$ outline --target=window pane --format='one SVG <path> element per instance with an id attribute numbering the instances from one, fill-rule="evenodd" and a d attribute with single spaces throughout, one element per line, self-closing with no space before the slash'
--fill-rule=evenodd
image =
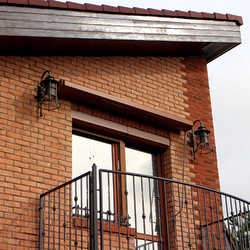
<path id="1" fill-rule="evenodd" d="M 72 174 L 73 178 L 83 174 L 91 170 L 94 163 L 97 167 L 97 171 L 100 169 L 112 169 L 112 144 L 95 139 L 95 137 L 89 138 L 73 134 L 72 139 L 72 163 L 73 167 L 72 170 Z M 82 215 L 86 214 L 85 209 L 88 205 L 88 194 L 82 191 L 81 186 L 87 190 L 89 184 L 87 183 L 85 177 L 81 184 L 78 180 L 72 188 L 72 201 L 73 207 L 75 214 Z M 113 189 L 113 179 L 103 179 L 103 191 L 107 197 L 108 189 Z M 109 204 L 104 200 L 103 207 L 106 211 L 113 209 L 113 204 Z M 99 181 L 97 181 L 97 187 L 99 190 Z M 98 210 L 100 210 L 99 200 L 98 202 Z M 74 200 L 77 193 L 77 202 Z M 113 199 L 113 194 L 111 194 L 111 199 Z"/>
<path id="2" fill-rule="evenodd" d="M 72 140 L 72 165 L 73 163 L 72 177 L 74 178 L 86 172 L 91 170 L 93 164 L 95 163 L 98 169 L 112 169 L 112 145 L 108 143 L 96 140 L 97 139 L 92 139 L 77 135 L 73 135 Z"/>
<path id="3" fill-rule="evenodd" d="M 126 171 L 136 173 L 149 175 L 153 175 L 153 155 L 149 153 L 144 152 L 137 150 L 129 148 L 127 148 L 125 149 L 126 161 Z"/>
<path id="4" fill-rule="evenodd" d="M 128 213 L 130 217 L 130 223 L 132 227 L 136 227 L 138 233 L 153 235 L 159 235 L 158 229 L 157 216 L 160 212 L 158 204 L 156 201 L 156 192 L 158 192 L 158 187 L 157 182 L 150 178 L 146 178 L 127 176 L 127 185 L 128 195 L 127 199 L 128 209 Z M 126 157 L 126 166 L 127 172 L 142 174 L 152 176 L 157 174 L 157 170 L 156 157 L 152 154 L 128 148 L 127 147 L 125 151 Z M 151 249 L 152 245 L 151 241 L 147 242 L 142 242 L 144 243 L 138 241 L 136 245 L 140 250 L 139 246 L 142 247 L 147 245 L 148 249 Z"/>

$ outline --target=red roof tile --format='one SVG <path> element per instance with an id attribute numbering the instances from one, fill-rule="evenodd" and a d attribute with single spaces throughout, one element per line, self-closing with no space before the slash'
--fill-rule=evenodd
<path id="1" fill-rule="evenodd" d="M 8 3 L 15 4 L 29 5 L 28 4 L 28 0 L 8 0 Z"/>
<path id="2" fill-rule="evenodd" d="M 227 19 L 231 21 L 235 21 L 239 24 L 241 24 L 239 25 L 243 24 L 243 21 L 241 16 L 231 15 L 232 14 L 227 14 Z"/>
<path id="3" fill-rule="evenodd" d="M 216 19 L 219 20 L 227 20 L 227 16 L 223 14 L 218 13 L 214 13 Z"/>
<path id="4" fill-rule="evenodd" d="M 68 6 L 67 3 L 63 2 L 56 1 L 52 0 L 48 0 L 49 5 L 50 7 L 59 8 L 64 8 L 65 9 L 66 8 L 67 10 Z"/>
<path id="5" fill-rule="evenodd" d="M 150 13 L 148 9 L 146 9 L 134 7 L 135 13 L 139 15 L 150 15 Z"/>
<path id="6" fill-rule="evenodd" d="M 135 14 L 135 10 L 132 8 L 125 7 L 119 6 L 118 7 L 120 11 L 120 13 L 127 14 Z"/>
<path id="7" fill-rule="evenodd" d="M 177 13 L 174 11 L 167 10 L 163 9 L 164 15 L 170 17 L 177 17 Z"/>
<path id="8" fill-rule="evenodd" d="M 48 7 L 49 6 L 49 2 L 48 1 L 38 0 L 29 0 L 29 5 L 32 6 L 41 6 Z"/>
<path id="9" fill-rule="evenodd" d="M 117 13 L 121 12 L 120 11 L 118 7 L 115 7 L 106 5 L 102 5 L 103 9 L 104 12 Z"/>
<path id="10" fill-rule="evenodd" d="M 164 10 L 158 10 L 150 8 L 146 9 L 135 7 L 131 8 L 120 6 L 117 7 L 105 5 L 96 5 L 87 3 L 83 4 L 76 3 L 72 2 L 61 2 L 53 0 L 43 1 L 45 0 L 0 0 L 0 4 L 5 5 L 14 5 L 35 7 L 39 6 L 40 7 L 45 7 L 63 9 L 69 9 L 83 11 L 89 11 L 107 13 L 114 13 L 136 15 L 163 16 L 168 17 L 173 17 L 195 19 L 215 20 L 226 21 L 233 21 L 242 26 L 243 22 L 242 17 L 230 14 L 209 13 L 203 12 L 197 12 L 191 11 L 187 12 L 176 10 L 178 11 L 173 11 L 162 9 Z"/>
<path id="11" fill-rule="evenodd" d="M 202 12 L 204 19 L 215 19 L 215 18 L 214 14 Z"/>
<path id="12" fill-rule="evenodd" d="M 96 5 L 85 3 L 84 5 L 86 6 L 86 10 L 91 11 L 103 12 L 103 7 L 102 6 Z"/>
<path id="13" fill-rule="evenodd" d="M 71 2 L 68 1 L 67 3 L 68 5 L 68 9 L 82 10 L 86 10 L 86 6 L 82 4 Z"/>
<path id="14" fill-rule="evenodd" d="M 150 14 L 151 15 L 160 16 L 164 16 L 164 14 L 163 10 L 158 10 L 150 8 L 148 9 Z"/>
<path id="15" fill-rule="evenodd" d="M 185 17 L 190 18 L 190 13 L 188 12 L 181 11 L 177 10 L 176 12 L 178 17 Z"/>
<path id="16" fill-rule="evenodd" d="M 203 17 L 202 13 L 199 12 L 189 11 L 190 15 L 191 18 L 195 18 L 202 19 Z"/>

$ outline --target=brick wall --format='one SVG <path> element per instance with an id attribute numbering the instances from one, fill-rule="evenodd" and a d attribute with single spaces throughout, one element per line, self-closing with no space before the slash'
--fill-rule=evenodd
<path id="1" fill-rule="evenodd" d="M 191 181 L 199 185 L 208 187 L 219 190 L 220 189 L 215 146 L 212 112 L 209 85 L 206 64 L 205 59 L 199 58 L 190 58 L 185 60 L 185 70 L 187 74 L 183 78 L 187 81 L 184 85 L 187 89 L 185 96 L 188 98 L 184 102 L 189 106 L 184 110 L 190 114 L 188 118 L 193 121 L 200 119 L 206 127 L 211 132 L 210 137 L 210 142 L 212 147 L 215 151 L 210 154 L 203 154 L 198 156 L 194 161 L 192 156 L 189 162 L 191 175 Z M 197 129 L 198 125 L 194 128 Z"/>
<path id="2" fill-rule="evenodd" d="M 34 97 L 36 93 L 34 89 L 38 82 L 44 69 L 48 68 L 47 61 L 43 58 L 11 57 L 0 57 L 0 110 L 1 116 L 0 123 L 1 159 L 0 166 L 1 170 L 0 221 L 0 249 L 37 249 L 38 244 L 39 196 L 43 192 L 64 182 L 71 178 L 71 129 L 70 104 L 65 101 L 59 111 L 45 113 L 43 118 L 39 118 L 37 111 L 37 105 Z"/>
<path id="3" fill-rule="evenodd" d="M 72 122 L 70 114 L 71 108 L 71 101 L 61 99 L 62 105 L 60 109 L 50 112 L 45 111 L 42 119 L 38 115 L 35 88 L 39 83 L 44 70 L 50 70 L 51 74 L 56 79 L 62 79 L 159 110 L 192 120 L 201 119 L 205 126 L 211 130 L 211 141 L 214 148 L 213 126 L 208 82 L 205 59 L 199 58 L 131 57 L 28 57 L 0 56 L 0 152 L 1 159 L 0 166 L 1 170 L 0 201 L 0 249 L 38 249 L 39 195 L 45 191 L 65 182 L 71 178 L 71 140 Z M 186 139 L 185 181 L 219 189 L 218 173 L 215 153 L 208 155 L 201 155 L 194 160 Z M 151 127 L 149 131 L 164 136 L 170 137 L 171 145 L 164 154 L 164 169 L 166 177 L 181 180 L 183 171 L 183 154 L 184 132 L 167 131 L 163 128 L 157 128 Z M 137 122 L 132 124 L 139 129 L 148 130 Z"/>

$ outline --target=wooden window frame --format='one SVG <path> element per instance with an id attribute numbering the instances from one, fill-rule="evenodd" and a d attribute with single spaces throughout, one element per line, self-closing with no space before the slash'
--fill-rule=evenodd
<path id="1" fill-rule="evenodd" d="M 126 172 L 125 146 L 126 142 L 124 140 L 118 139 L 98 133 L 92 132 L 83 129 L 75 128 L 72 130 L 80 133 L 75 133 L 79 135 L 82 132 L 84 137 L 85 134 L 97 136 L 96 137 L 102 139 L 107 140 L 111 143 L 112 149 L 112 169 L 117 171 Z M 128 213 L 127 209 L 125 200 L 126 200 L 125 189 L 126 191 L 125 182 L 125 175 L 118 176 L 114 175 L 113 179 L 114 197 L 114 213 L 117 214 L 119 210 L 122 215 L 126 215 Z M 157 150 L 147 150 L 156 155 L 157 159 L 158 176 L 162 177 L 162 151 L 158 147 Z M 147 240 L 151 240 L 151 236 L 142 234 L 140 233 L 136 233 L 137 239 L 144 240 L 147 236 Z M 163 235 L 166 235 L 165 214 L 162 214 L 163 218 Z M 158 236 L 154 236 L 154 240 L 157 242 L 161 240 Z M 120 197 L 118 203 L 117 197 L 117 193 L 115 192 L 119 192 L 118 196 Z M 164 207 L 164 201 L 161 201 L 161 206 Z M 160 186 L 161 192 L 163 192 L 163 188 L 164 187 Z M 116 178 L 122 178 L 118 182 Z M 117 182 L 120 183 L 119 187 L 117 187 Z M 138 149 L 144 151 L 142 148 L 138 147 Z M 129 231 L 134 230 L 132 227 Z M 117 220 L 117 217 L 114 218 Z M 165 209 L 162 210 L 165 211 Z"/>

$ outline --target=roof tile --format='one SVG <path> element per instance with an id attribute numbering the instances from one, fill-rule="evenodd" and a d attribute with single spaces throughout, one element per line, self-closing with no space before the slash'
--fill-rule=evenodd
<path id="1" fill-rule="evenodd" d="M 203 17 L 202 13 L 199 12 L 189 11 L 191 17 L 194 18 L 203 18 Z"/>
<path id="2" fill-rule="evenodd" d="M 132 8 L 125 7 L 121 6 L 118 6 L 118 7 L 120 11 L 120 13 L 127 14 L 135 14 L 135 10 Z"/>
<path id="3" fill-rule="evenodd" d="M 215 19 L 215 18 L 214 14 L 203 12 L 202 13 L 203 17 L 206 19 Z"/>
<path id="4" fill-rule="evenodd" d="M 107 5 L 102 5 L 104 11 L 107 12 L 119 13 L 120 12 L 118 7 L 115 7 Z"/>
<path id="5" fill-rule="evenodd" d="M 45 6 L 43 7 L 48 7 L 49 5 L 48 1 L 40 0 L 29 0 L 29 5 L 34 6 L 43 6 L 41 7 Z"/>
<path id="6" fill-rule="evenodd" d="M 17 4 L 28 5 L 28 0 L 7 0 L 8 3 L 13 4 Z"/>
<path id="7" fill-rule="evenodd" d="M 82 10 L 86 10 L 86 6 L 83 4 L 76 3 L 68 1 L 66 2 L 67 4 L 69 9 L 75 9 Z"/>
<path id="8" fill-rule="evenodd" d="M 227 19 L 230 21 L 236 21 L 239 25 L 243 25 L 243 20 L 241 16 L 238 16 L 230 14 L 225 14 L 227 15 Z"/>
<path id="9" fill-rule="evenodd" d="M 150 14 L 148 9 L 146 9 L 134 7 L 135 13 L 138 14 L 145 15 L 149 15 Z"/>
<path id="10" fill-rule="evenodd" d="M 225 14 L 215 13 L 214 14 L 216 19 L 219 20 L 227 20 L 227 16 Z"/>
<path id="11" fill-rule="evenodd" d="M 163 10 L 159 10 L 150 8 L 148 8 L 150 15 L 163 16 L 164 16 L 164 14 Z"/>
<path id="12" fill-rule="evenodd" d="M 177 13 L 174 11 L 167 10 L 163 9 L 163 12 L 165 16 L 170 16 L 177 17 Z"/>
<path id="13" fill-rule="evenodd" d="M 7 0 L 0 0 L 0 3 L 7 3 Z"/>
<path id="14" fill-rule="evenodd" d="M 189 17 L 190 19 L 190 14 L 191 13 L 187 12 L 176 10 L 176 12 L 179 18 L 180 17 Z"/>
<path id="15" fill-rule="evenodd" d="M 50 7 L 61 8 L 67 8 L 68 7 L 67 4 L 68 3 L 51 0 L 48 0 L 48 3 Z"/>
<path id="16" fill-rule="evenodd" d="M 99 11 L 103 12 L 103 7 L 98 5 L 96 5 L 86 3 L 85 2 L 86 10 L 93 11 Z"/>

